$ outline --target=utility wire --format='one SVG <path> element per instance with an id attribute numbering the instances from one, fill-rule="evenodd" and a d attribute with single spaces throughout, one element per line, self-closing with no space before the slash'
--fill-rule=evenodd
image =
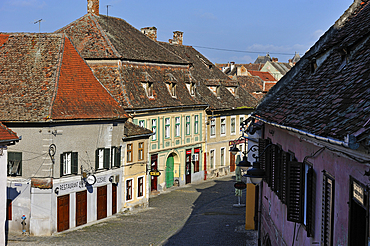
<path id="1" fill-rule="evenodd" d="M 190 46 L 199 48 L 215 50 L 230 52 L 246 53 L 261 54 L 261 53 L 281 55 L 289 55 L 293 56 L 296 54 L 287 53 L 271 52 L 273 53 L 268 52 L 254 51 L 245 51 L 237 50 L 227 49 L 219 48 L 209 47 L 194 45 L 188 45 Z"/>

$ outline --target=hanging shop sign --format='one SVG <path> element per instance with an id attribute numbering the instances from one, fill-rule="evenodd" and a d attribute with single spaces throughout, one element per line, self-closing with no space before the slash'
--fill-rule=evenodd
<path id="1" fill-rule="evenodd" d="M 150 175 L 154 177 L 157 177 L 161 175 L 161 173 L 157 170 L 153 170 L 149 172 Z"/>

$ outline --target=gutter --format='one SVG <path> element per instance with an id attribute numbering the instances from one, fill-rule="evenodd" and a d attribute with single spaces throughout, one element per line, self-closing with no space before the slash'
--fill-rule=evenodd
<path id="1" fill-rule="evenodd" d="M 151 136 L 155 134 L 156 133 L 151 133 L 149 134 L 135 135 L 136 136 L 124 137 L 122 139 L 123 141 L 126 140 L 138 138 L 147 137 L 149 138 Z"/>
<path id="2" fill-rule="evenodd" d="M 283 129 L 313 138 L 322 141 L 327 142 L 331 144 L 337 145 L 352 149 L 356 149 L 360 146 L 359 145 L 354 138 L 354 142 L 351 138 L 355 136 L 350 135 L 347 137 L 346 141 L 341 141 L 336 139 L 325 137 L 324 137 L 310 133 L 306 131 L 301 130 L 291 127 L 282 125 L 272 122 L 263 119 L 256 116 L 251 115 L 250 117 L 263 122 L 270 125 Z"/>
<path id="3" fill-rule="evenodd" d="M 135 112 L 145 112 L 158 111 L 162 111 L 174 109 L 189 108 L 195 108 L 208 107 L 208 104 L 201 105 L 197 104 L 199 105 L 189 106 L 183 106 L 165 107 L 145 109 L 126 109 L 124 110 L 128 113 Z"/>

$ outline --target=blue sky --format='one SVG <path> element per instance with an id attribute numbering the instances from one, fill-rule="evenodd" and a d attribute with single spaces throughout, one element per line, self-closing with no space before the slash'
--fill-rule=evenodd
<path id="1" fill-rule="evenodd" d="M 184 1 L 162 0 L 158 1 L 148 0 L 100 0 L 100 13 L 105 15 L 107 10 L 106 5 L 110 5 L 108 14 L 125 20 L 137 29 L 144 27 L 153 26 L 158 27 L 158 41 L 168 41 L 172 36 L 174 31 L 184 31 L 184 45 L 192 45 L 214 63 L 225 63 L 233 61 L 237 63 L 253 63 L 258 55 L 265 55 L 268 51 L 272 57 L 277 57 L 279 61 L 286 62 L 297 52 L 302 56 L 318 39 L 344 12 L 353 2 L 353 0 L 284 0 L 280 1 L 272 0 L 257 1 L 253 0 L 236 0 L 232 1 L 208 0 L 190 0 Z M 39 25 L 35 21 L 41 19 L 41 32 L 52 32 L 83 16 L 87 10 L 87 0 L 0 0 L 0 32 L 39 32 Z"/>

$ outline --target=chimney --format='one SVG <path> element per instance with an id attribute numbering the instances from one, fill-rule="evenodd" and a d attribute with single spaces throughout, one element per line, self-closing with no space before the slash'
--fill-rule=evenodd
<path id="1" fill-rule="evenodd" d="M 141 32 L 147 36 L 154 41 L 157 41 L 157 28 L 155 27 L 144 27 L 146 28 L 141 28 Z"/>
<path id="2" fill-rule="evenodd" d="M 99 0 L 87 0 L 87 12 L 90 14 L 99 15 Z"/>
<path id="3" fill-rule="evenodd" d="M 174 31 L 173 34 L 173 39 L 169 39 L 169 43 L 173 44 L 177 44 L 182 45 L 183 43 L 183 32 L 179 31 Z"/>
<path id="4" fill-rule="evenodd" d="M 278 58 L 272 58 L 272 62 L 278 62 Z"/>

